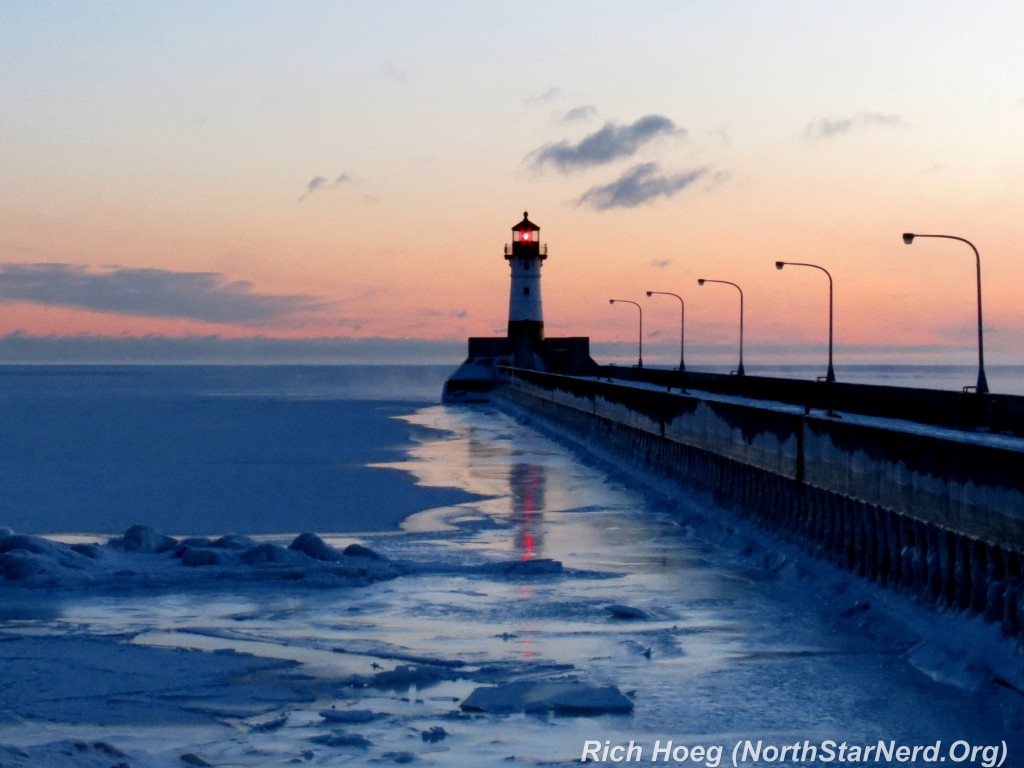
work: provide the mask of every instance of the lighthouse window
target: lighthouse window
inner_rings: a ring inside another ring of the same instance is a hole
[[[526,296],[530,295],[530,288],[528,287],[524,287],[523,291],[523,295]]]

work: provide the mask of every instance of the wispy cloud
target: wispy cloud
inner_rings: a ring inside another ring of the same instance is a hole
[[[671,259],[652,259],[649,263],[649,265],[656,268],[663,269],[671,265],[672,261]]]
[[[381,66],[379,70],[380,75],[385,79],[400,83],[407,83],[409,79],[409,74],[407,70],[389,62]]]
[[[0,265],[0,301],[22,301],[51,306],[60,306],[135,316],[186,318],[204,322],[252,325],[266,325],[290,322],[298,316],[315,312],[326,307],[326,302],[315,297],[302,295],[278,295],[255,292],[251,283],[244,281],[227,281],[222,274],[202,272],[177,272],[158,269],[116,268],[97,269],[62,263],[34,264],[9,263]]]
[[[598,111],[596,107],[592,105],[582,105],[568,111],[563,118],[563,122],[572,122],[587,121],[596,119],[598,115]]]
[[[859,130],[874,126],[901,126],[906,124],[903,118],[897,115],[890,115],[874,112],[876,113],[861,113],[852,116],[839,118],[823,118],[806,125],[805,134],[811,138],[829,138],[856,130]]]
[[[561,90],[556,87],[552,87],[538,95],[525,98],[525,103],[529,106],[543,106],[549,104],[559,97]]]
[[[467,309],[453,310],[446,310],[444,311],[433,308],[421,308],[416,311],[420,316],[437,317],[442,317],[458,319],[463,319],[469,316]]]
[[[576,201],[577,205],[585,205],[597,210],[635,207],[659,197],[671,197],[696,182],[708,173],[708,169],[704,168],[691,169],[680,173],[670,174],[663,174],[656,163],[644,163],[635,166],[628,170],[618,179],[610,184],[594,187],[586,192]]]
[[[640,147],[660,136],[686,136],[686,129],[678,128],[670,118],[659,115],[647,115],[628,125],[606,124],[599,130],[575,144],[563,141],[541,147],[528,155],[526,160],[537,166],[551,164],[563,171],[569,171],[608,163],[635,154]]]
[[[301,203],[312,194],[319,191],[333,189],[351,182],[351,176],[346,172],[344,172],[334,178],[333,181],[321,176],[316,176],[308,183],[305,191],[297,200]]]

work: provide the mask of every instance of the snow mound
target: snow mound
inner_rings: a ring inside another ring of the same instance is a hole
[[[121,538],[109,541],[109,545],[130,552],[136,552],[153,554],[165,552],[178,546],[178,541],[147,526],[139,525],[132,525]]]
[[[231,533],[216,539],[201,537],[177,539],[142,525],[133,525],[122,535],[102,544],[93,543],[68,545],[37,536],[19,535],[8,529],[0,529],[0,582],[39,586],[79,587],[112,583],[119,585],[141,580],[148,586],[174,586],[185,583],[260,580],[342,579],[347,583],[363,583],[396,577],[401,571],[385,557],[362,545],[352,544],[342,551],[335,549],[314,533],[302,533],[287,547],[269,542],[259,543],[247,536]]]
[[[314,533],[302,533],[289,546],[289,550],[299,552],[318,561],[338,561],[342,559],[342,553],[331,547]]]
[[[604,713],[631,713],[634,704],[614,686],[594,686],[577,682],[512,682],[507,684],[476,688],[460,706],[462,710],[468,712],[511,713],[516,712],[541,713],[552,711],[558,714],[589,715]]]

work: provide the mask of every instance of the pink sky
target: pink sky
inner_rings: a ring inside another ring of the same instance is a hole
[[[525,5],[529,34],[514,31],[501,9],[452,2],[444,15],[413,4],[252,5],[241,18],[228,5],[175,10],[100,3],[102,12],[41,2],[0,10],[3,117],[0,124],[0,335],[195,335],[456,340],[503,331],[509,278],[501,249],[526,208],[552,253],[544,268],[545,321],[550,335],[590,335],[595,343],[634,341],[636,319],[607,298],[641,300],[651,356],[671,364],[678,341],[678,304],[644,291],[673,291],[687,300],[687,339],[693,364],[731,360],[737,329],[737,298],[721,286],[697,287],[697,277],[730,280],[745,288],[747,361],[818,361],[826,339],[827,283],[817,271],[773,268],[777,259],[821,264],[834,274],[837,361],[971,362],[977,346],[973,256],[967,245],[934,239],[903,245],[902,231],[955,234],[973,240],[982,253],[987,354],[992,363],[1024,363],[1020,244],[1024,243],[1024,57],[1017,39],[1024,8],[1007,2],[895,2],[865,15],[859,7],[791,1],[737,9],[668,4],[628,12],[612,2]]]

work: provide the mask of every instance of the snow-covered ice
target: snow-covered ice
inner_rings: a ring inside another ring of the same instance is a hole
[[[404,478],[395,490],[403,505],[420,508],[397,528],[307,529],[193,531],[152,525],[138,507],[133,524],[118,531],[41,537],[0,519],[0,628],[0,765],[39,768],[55,766],[320,765],[575,765],[588,742],[640,745],[648,763],[656,742],[730,748],[741,740],[924,744],[1006,745],[1009,766],[1024,762],[1024,666],[1014,647],[993,628],[959,615],[933,612],[804,556],[792,547],[737,520],[702,497],[679,493],[633,469],[583,455],[493,409],[409,405],[384,439],[413,435],[408,448],[371,459],[364,472]],[[376,506],[389,507],[388,483],[374,483]]]

